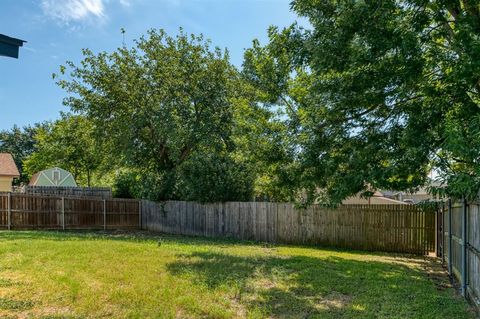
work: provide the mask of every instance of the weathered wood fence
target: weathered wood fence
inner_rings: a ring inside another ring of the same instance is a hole
[[[140,202],[137,200],[121,199],[99,199],[72,197],[62,197],[30,195],[14,193],[0,193],[0,229],[140,229]]]
[[[461,285],[462,294],[468,299],[480,310],[480,202],[475,202],[467,203],[466,201],[456,202],[448,201],[439,212],[439,225],[440,249],[439,253],[442,257],[443,261],[452,277],[456,278]]]
[[[28,186],[28,185],[18,189],[18,192],[27,194],[36,195],[51,195],[55,196],[76,197],[91,197],[105,199],[112,199],[112,192],[111,188],[105,187],[73,187],[51,186]]]
[[[305,209],[296,209],[292,204],[284,203],[250,202],[234,202],[207,204],[178,201],[170,201],[159,203],[144,200],[141,205],[142,225],[144,229],[174,234],[215,237],[222,237],[280,243],[329,245],[364,250],[370,250],[424,254],[435,251],[435,213],[425,211],[413,205],[344,205],[334,209],[315,205]]]

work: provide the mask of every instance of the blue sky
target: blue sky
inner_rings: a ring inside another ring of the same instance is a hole
[[[111,51],[122,45],[121,28],[125,28],[127,45],[151,28],[163,28],[170,34],[175,34],[181,26],[188,33],[203,33],[214,45],[229,49],[232,61],[236,66],[241,66],[244,49],[250,47],[252,39],[257,38],[262,42],[266,41],[266,31],[269,25],[288,26],[297,18],[289,9],[289,0],[0,0],[0,33],[19,38],[28,41],[20,50],[20,56],[18,60],[0,57],[0,129],[9,129],[15,124],[22,126],[46,120],[54,120],[59,116],[59,112],[68,110],[61,104],[65,93],[52,81],[52,73],[57,72],[59,66],[68,60],[75,62],[81,61],[81,48],[91,48],[94,52]]]

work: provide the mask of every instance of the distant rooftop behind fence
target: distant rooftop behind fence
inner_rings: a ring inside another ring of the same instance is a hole
[[[33,195],[42,195],[46,196],[50,195],[54,196],[77,197],[85,197],[105,199],[109,199],[113,197],[111,188],[105,187],[74,187],[52,186],[28,186],[18,187],[13,190],[17,193],[23,193]]]

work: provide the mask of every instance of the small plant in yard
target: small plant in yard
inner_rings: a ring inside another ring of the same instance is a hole
[[[15,285],[15,284],[12,280],[1,278],[0,279],[0,287],[9,287]]]
[[[0,298],[0,309],[11,310],[24,310],[32,308],[33,304],[32,302],[25,300],[17,300],[6,298]]]
[[[114,233],[0,232],[0,318],[286,318],[475,318],[465,301],[448,286],[448,279],[439,269],[438,263],[429,258],[386,254],[261,244],[222,240],[152,235],[145,233]]]

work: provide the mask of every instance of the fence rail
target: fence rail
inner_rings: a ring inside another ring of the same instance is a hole
[[[318,244],[357,249],[423,254],[435,251],[435,213],[425,211],[413,205],[344,205],[334,209],[315,205],[305,209],[296,209],[293,204],[283,203],[249,202],[234,202],[207,204],[179,201],[170,201],[159,203],[143,200],[141,206],[142,225],[144,229],[176,234],[216,237],[224,237],[271,242],[298,244]]]
[[[65,197],[43,196],[13,193],[0,193],[0,228],[7,229],[140,229],[140,202],[136,200],[122,199],[104,199]]]
[[[17,192],[31,195],[50,196],[81,197],[108,199],[112,199],[112,192],[111,188],[105,187],[75,187],[53,186],[31,186],[27,185],[17,189]]]

